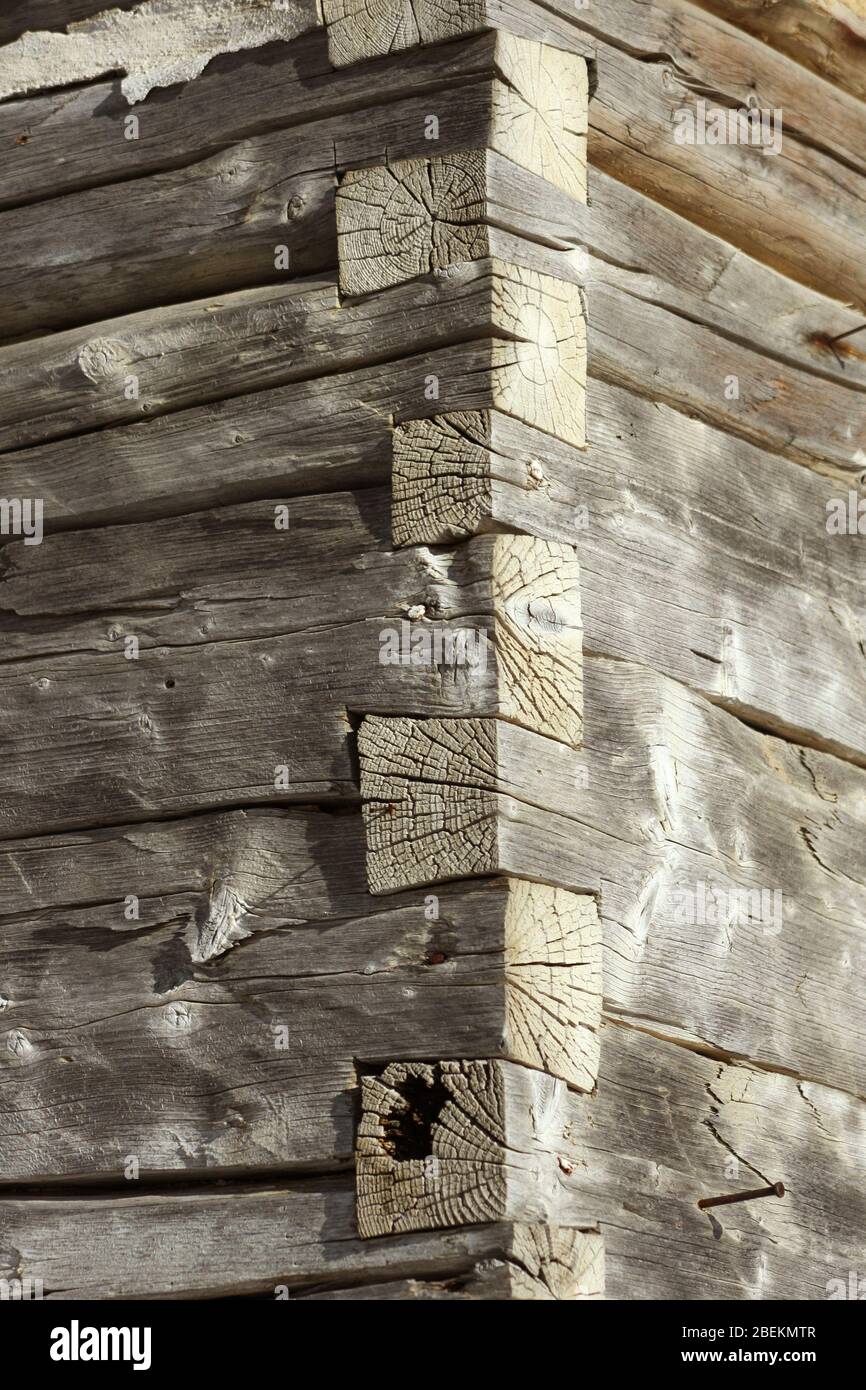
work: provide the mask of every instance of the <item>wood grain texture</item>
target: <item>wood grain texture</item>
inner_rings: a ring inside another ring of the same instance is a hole
[[[458,8],[448,0],[421,0],[415,3],[410,0],[387,0],[377,5],[367,0],[322,0],[322,12],[327,31],[330,57],[335,66],[340,67],[421,44],[435,43],[488,27],[488,0],[465,0]]]
[[[828,534],[828,510],[847,487],[622,390],[591,380],[589,392],[590,448],[579,452],[495,412],[467,412],[398,424],[394,434],[392,531],[396,545],[452,543],[474,533],[504,528],[575,541],[580,556],[587,642],[593,651],[636,660],[675,677],[724,706],[802,743],[816,744],[860,763],[866,759],[860,712],[866,694],[862,656],[866,559],[857,537]]]
[[[1,282],[0,335],[8,338],[70,327],[169,303],[328,270],[337,264],[333,198],[339,170],[427,156],[431,148],[443,153],[492,145],[523,165],[548,170],[548,157],[535,146],[533,112],[520,106],[507,83],[496,76],[498,50],[493,50],[489,77],[459,84],[448,94],[447,111],[431,144],[427,120],[432,97],[425,94],[383,101],[381,90],[367,94],[371,105],[322,119],[307,104],[307,121],[289,128],[258,134],[228,145],[204,160],[145,175],[0,212],[0,236],[8,248]],[[553,202],[551,216],[565,220],[571,199],[564,194]],[[526,177],[504,181],[512,190],[509,202],[522,200]],[[575,151],[573,166],[585,168],[585,151]],[[585,63],[576,57],[573,64],[585,81]],[[62,249],[57,245],[58,218],[64,225]],[[25,271],[30,293],[21,288]],[[531,179],[527,199],[538,184]]]
[[[369,293],[470,260],[493,256],[510,259],[505,247],[513,248],[511,258],[533,266],[525,257],[542,254],[521,239],[567,248],[574,237],[575,199],[554,189],[547,181],[489,149],[468,151],[424,160],[400,161],[348,173],[341,182],[336,201],[340,287],[347,294]],[[549,255],[540,262],[540,268],[572,271],[572,261],[565,256]]]
[[[566,1204],[562,1201],[561,1157],[554,1149],[573,1115],[565,1086],[542,1073],[498,1061],[445,1061],[439,1062],[391,1062],[381,1073],[361,1078],[361,1111],[356,1144],[357,1215],[360,1235],[370,1237],[507,1219],[537,1223],[557,1221]]]
[[[297,127],[343,114],[426,95],[439,120],[439,137],[454,149],[451,103],[441,99],[444,90],[452,94],[456,86],[497,77],[495,34],[479,35],[459,45],[407,51],[389,57],[387,87],[378,65],[333,72],[322,31],[302,35],[289,44],[277,43],[213,59],[195,80],[165,92],[153,92],[136,107],[138,139],[125,139],[125,119],[130,113],[119,79],[99,81],[59,93],[38,94],[0,105],[0,166],[3,176],[0,206],[13,205],[195,164],[251,138]],[[361,127],[356,132],[362,142],[366,134]],[[353,135],[344,125],[344,139]]]
[[[394,360],[468,338],[483,340],[490,376],[484,385],[498,406],[580,445],[584,432],[585,321],[578,288],[526,269],[488,260],[454,268],[446,277],[396,287],[386,293],[340,305],[336,284],[332,280],[302,281],[156,309],[0,349],[0,402],[6,425],[0,431],[0,448],[10,448],[233,396],[306,377]],[[138,397],[129,390],[130,376],[138,380]],[[438,388],[440,396],[448,390],[448,375]],[[451,369],[457,390],[466,390]]]
[[[492,405],[579,446],[583,439],[583,313],[580,286],[494,259],[453,266],[445,272],[339,305],[335,283],[307,281],[156,310],[0,349],[5,378],[0,398],[6,416],[0,446],[9,449],[248,394],[323,373],[379,367],[413,356],[417,361],[411,417],[465,408]],[[656,303],[651,289],[647,299],[637,277],[599,269],[592,272],[590,372],[641,394],[664,399],[678,409],[844,481],[862,472],[866,430],[863,395],[740,343]],[[422,374],[424,355],[452,344],[451,349]],[[130,373],[139,379],[139,400],[124,394]],[[727,389],[731,376],[739,381],[739,397]],[[438,379],[438,395],[430,396],[430,374]],[[258,414],[261,401],[237,407]],[[466,340],[476,344],[468,367]],[[407,378],[393,365],[397,383]],[[209,425],[213,411],[198,418]]]
[[[122,1298],[173,1299],[251,1296],[296,1300],[431,1298],[566,1301],[600,1298],[605,1264],[598,1234],[497,1223],[456,1231],[406,1235],[395,1239],[360,1241],[354,1222],[354,1187],[348,1180],[334,1179],[250,1189],[220,1189],[177,1196],[171,1193],[88,1201],[4,1200],[0,1204],[5,1239],[1,1277],[18,1278],[17,1269],[31,1271],[23,1277],[43,1279],[45,1300]]]
[[[863,64],[866,51],[866,26],[861,5],[859,13],[856,3],[823,4],[816,0],[782,0],[770,7],[754,4],[752,0],[707,0],[707,7],[714,12],[827,80],[866,102],[866,71]]]
[[[0,856],[4,911],[0,921],[0,1086],[3,1096],[0,1149],[4,1182],[121,1181],[132,1156],[143,1180],[165,1174],[210,1175],[340,1168],[352,1161],[357,1063],[436,1055],[457,1044],[466,1056],[500,1056],[547,1068],[576,1088],[591,1090],[597,1069],[601,999],[599,922],[593,901],[563,891],[501,880],[406,895],[384,909],[369,900],[365,879],[361,816],[302,811],[247,811],[13,843]]]
[[[588,660],[585,743],[580,753],[500,721],[366,719],[358,733],[370,887],[377,894],[454,877],[502,873],[598,894],[605,935],[605,995],[624,1014],[670,1021],[688,1041],[862,1093],[861,1032],[863,873],[862,842],[864,770],[755,732],[671,681],[622,661]]]
[[[864,1212],[863,1107],[857,1100],[819,1085],[702,1055],[643,1031],[610,1023],[603,1031],[601,1077],[596,1096],[571,1098],[582,1118],[567,1135],[550,1135],[571,1173],[559,1170],[560,1191],[575,1210],[594,1204],[593,1221],[604,1241],[607,1298],[827,1299],[829,1280],[842,1279],[861,1261]],[[201,1296],[209,1291],[271,1294],[281,1284],[294,1295],[345,1292],[382,1282],[476,1277],[475,1263],[507,1257],[508,1227],[474,1226],[364,1240],[356,1238],[354,1182],[339,1176],[244,1190],[181,1194],[168,1191],[135,1198],[133,1183],[115,1198],[4,1198],[0,1210],[6,1277],[43,1277],[46,1297]],[[741,1204],[714,1213],[720,1235],[697,1199],[764,1183],[764,1179],[785,1181],[786,1200]]]
[[[41,656],[0,666],[0,695],[11,720],[20,717],[39,738],[9,746],[7,768],[15,793],[0,813],[4,834],[33,833],[243,802],[357,799],[349,711],[481,712],[531,724],[576,743],[580,742],[581,642],[578,571],[571,546],[529,537],[485,536],[453,553],[393,551],[388,542],[388,493],[334,494],[292,505],[288,530],[275,528],[275,501],[154,523],[63,534],[43,542],[41,561],[32,567],[17,543],[4,552],[5,603],[20,614],[8,627],[18,633],[17,650]],[[63,615],[77,615],[64,650],[46,656],[41,633]],[[221,552],[234,570],[227,582],[206,577]],[[98,757],[98,767],[80,771],[81,747]]]

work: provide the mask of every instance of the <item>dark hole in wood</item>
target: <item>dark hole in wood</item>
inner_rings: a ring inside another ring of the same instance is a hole
[[[395,1088],[405,1103],[404,1107],[385,1118],[384,1125],[385,1134],[384,1147],[396,1161],[406,1161],[428,1157],[432,1150],[432,1128],[450,1097],[442,1081],[439,1068],[434,1068],[431,1080],[419,1075],[411,1075]]]
[[[170,677],[165,680],[164,685],[166,689],[173,689],[175,686],[175,679]]]

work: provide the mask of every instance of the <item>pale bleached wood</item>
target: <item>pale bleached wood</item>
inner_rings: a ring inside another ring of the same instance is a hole
[[[860,922],[866,907],[862,850],[864,770],[757,733],[673,682],[623,661],[587,660],[585,747],[580,753],[501,721],[364,719],[359,735],[370,887],[377,894],[454,877],[502,873],[598,894],[606,944],[605,995],[623,1011],[674,1022],[693,1045],[718,1048],[862,1093],[862,980],[858,974]]]
[[[542,1073],[498,1061],[444,1061],[432,1063],[392,1062],[378,1074],[361,1078],[361,1115],[356,1142],[357,1217],[361,1236],[371,1237],[505,1219],[532,1222],[559,1221],[563,1209],[561,1155],[555,1150],[572,1115],[565,1086]]]
[[[597,1069],[601,1000],[600,929],[594,903],[567,892],[502,880],[410,893],[382,909],[366,892],[362,819],[303,810],[291,812],[240,812],[8,844],[0,855],[2,1020],[0,1062],[6,1097],[0,1123],[0,1160],[5,1182],[121,1181],[130,1156],[137,1158],[142,1182],[159,1174],[209,1175],[344,1167],[352,1159],[357,1061],[436,1055],[457,1044],[465,1056],[501,1056],[549,1070],[577,1089],[592,1090]]]
[[[4,385],[0,397],[7,425],[0,432],[0,447],[8,448],[295,380],[326,369],[330,372],[420,353],[464,337],[483,339],[490,377],[482,385],[494,404],[578,445],[584,438],[585,321],[578,287],[526,269],[490,260],[458,267],[448,277],[396,287],[387,293],[340,305],[334,281],[300,281],[287,286],[242,291],[219,298],[148,311],[0,349]],[[139,380],[139,397],[128,391],[130,374]],[[448,377],[440,385],[440,397],[448,388]]]
[[[251,6],[242,0],[214,0],[206,7],[191,7],[178,0],[143,0],[131,11],[107,8],[93,20],[84,19],[67,32],[29,32],[5,47],[0,82],[0,99],[51,87],[64,87],[120,71],[125,73],[122,92],[130,104],[142,100],[154,87],[166,87],[195,78],[212,58],[220,54],[257,47],[276,40],[291,40],[319,23],[316,0],[286,0],[278,6]]]

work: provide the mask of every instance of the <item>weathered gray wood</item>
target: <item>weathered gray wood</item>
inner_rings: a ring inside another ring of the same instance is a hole
[[[288,529],[276,529],[274,501],[168,521],[61,535],[26,550],[53,551],[56,567],[31,566],[17,542],[5,550],[0,604],[36,617],[28,639],[31,652],[40,650],[40,623],[56,614],[103,610],[84,627],[101,632],[98,654],[77,630],[78,654],[47,656],[0,666],[0,698],[11,721],[23,721],[17,751],[8,750],[8,786],[16,792],[0,809],[0,828],[8,836],[241,802],[357,797],[347,711],[389,710],[496,714],[546,730],[575,745],[580,742],[582,669],[578,571],[572,547],[532,537],[484,536],[453,553],[393,551],[388,542],[387,493],[332,494],[291,504]],[[81,746],[99,750],[99,768],[80,772]],[[233,570],[227,581],[215,577],[221,554]]]
[[[755,732],[673,682],[622,661],[587,661],[585,748],[579,753],[500,721],[364,719],[359,738],[371,889],[376,893],[475,874],[503,873],[599,894],[605,937],[605,995],[624,1012],[672,1022],[694,1045],[714,1047],[862,1093],[863,978],[859,968],[866,874],[862,851],[864,770]]]
[[[313,1300],[360,1300],[393,1301],[401,1300],[450,1301],[488,1299],[515,1299],[583,1301],[604,1298],[604,1242],[598,1233],[552,1226],[516,1224],[510,1227],[510,1239],[501,1255],[478,1264],[469,1272],[447,1279],[409,1279],[323,1292],[301,1293],[297,1297]]]
[[[579,452],[493,411],[405,422],[395,429],[392,530],[396,544],[441,544],[504,527],[576,542],[581,560],[586,642],[592,651],[644,662],[764,726],[862,763],[866,758],[861,712],[866,693],[862,653],[866,559],[859,535],[830,535],[826,522],[835,497],[847,499],[848,487],[628,393],[591,380],[589,394],[590,448]]]
[[[426,149],[459,148],[461,113],[465,111],[464,85],[505,77],[501,38],[488,33],[436,49],[409,50],[389,56],[386,83],[379,64],[333,72],[327,57],[324,35],[317,31],[287,44],[276,44],[214,59],[194,82],[175,87],[168,96],[155,92],[136,108],[138,139],[125,139],[124,118],[131,113],[117,81],[100,82],[60,94],[39,95],[0,105],[0,166],[3,176],[0,207],[51,197],[83,187],[106,184],[195,163],[249,138],[344,114],[426,95],[428,113],[436,116],[438,140]],[[360,160],[367,135],[360,121],[352,129],[344,121],[340,146],[342,160]],[[397,146],[414,132],[393,130]],[[507,111],[509,99],[503,92],[500,110]]]
[[[607,1298],[824,1299],[861,1259],[864,1210],[863,1105],[827,1088],[701,1055],[641,1031],[612,1024],[603,1031],[601,1084],[595,1097],[574,1099],[583,1120],[559,1137],[564,1165],[559,1180],[577,1207],[593,1203],[605,1249]],[[43,1278],[45,1297],[199,1296],[212,1293],[271,1293],[281,1286],[291,1295],[354,1291],[384,1281],[477,1277],[476,1262],[507,1259],[509,1227],[486,1225],[361,1240],[356,1236],[354,1180],[333,1177],[268,1188],[134,1197],[134,1185],[115,1198],[6,1198],[0,1205],[4,1277]],[[696,1203],[700,1198],[762,1185],[765,1179],[786,1183],[786,1199],[732,1206],[712,1213],[719,1231]]]
[[[548,1069],[575,1087],[590,1091],[597,1071],[600,1012],[600,933],[594,903],[567,892],[502,880],[408,895],[384,908],[368,899],[360,816],[255,811],[23,842],[4,847],[0,860],[4,912],[0,920],[0,992],[2,996],[0,1162],[5,1183],[76,1179],[121,1181],[132,1157],[142,1176],[338,1168],[351,1161],[357,1064],[400,1056],[435,1056],[457,1045],[465,1056],[503,1056]]]
[[[760,447],[775,451],[844,481],[862,474],[866,460],[866,397],[863,392],[849,390],[762,355],[656,304],[650,287],[646,299],[639,275],[599,270],[592,277],[588,293],[591,334],[591,371],[605,380],[675,406],[683,414],[696,415]]]
[[[864,1218],[864,1110],[861,1101],[812,1083],[711,1057],[653,1038],[662,1024],[635,1018],[636,1028],[611,1025],[603,1030],[601,1068],[597,1095],[580,1103],[585,1122],[574,1129],[573,1173],[563,1180],[595,1202],[598,1223],[605,1242],[607,1297],[614,1299],[826,1299],[861,1261]],[[700,1211],[698,1199],[759,1187],[779,1180],[785,1184],[787,1197]]]
[[[429,94],[382,102],[382,91],[367,94],[373,105],[323,119],[307,105],[308,122],[233,143],[201,162],[76,193],[0,213],[0,237],[7,248],[1,280],[0,336],[10,337],[65,328],[176,301],[326,270],[335,265],[334,194],[338,170],[359,164],[373,165],[470,148],[500,150],[512,161],[546,176],[552,173],[548,148],[535,137],[545,118],[528,100],[551,103],[555,95],[536,86],[520,97],[495,74],[511,72],[511,47],[518,45],[518,63],[533,72],[538,46],[505,38],[492,51],[488,77],[457,86],[447,96],[447,111],[432,143],[428,126]],[[552,51],[573,68],[574,98],[565,116],[573,124],[582,119],[581,131],[561,137],[560,179],[575,195],[585,193],[586,64]]]
[[[165,87],[195,78],[215,55],[257,47],[276,40],[290,40],[316,26],[319,21],[316,0],[284,0],[277,6],[250,5],[244,0],[213,0],[205,7],[191,7],[182,0],[140,0],[133,12],[107,5],[108,18],[82,19],[70,32],[28,32],[4,48],[0,70],[0,99],[51,87],[64,87],[120,71],[126,74],[121,88],[130,104],[143,99],[154,87]]]
[[[0,431],[0,447],[7,448],[227,397],[297,379],[418,353],[464,338],[482,339],[486,353],[490,402],[576,444],[584,442],[585,323],[578,288],[522,268],[484,261],[456,268],[445,277],[397,287],[386,293],[340,305],[334,281],[302,281],[154,310],[0,349],[0,403],[6,424]],[[138,397],[131,392],[130,377],[138,381]],[[448,391],[448,377],[439,386],[440,396]]]
[[[855,336],[832,343],[832,339],[865,323],[859,305],[851,308],[803,286],[597,168],[592,175],[592,207],[573,206],[571,237],[587,244],[592,254],[591,269],[687,318],[718,329],[733,342],[807,370],[818,372],[846,385],[866,386],[866,351]],[[855,413],[859,402],[852,400],[849,409]],[[764,370],[769,376],[774,368],[768,362]]]
[[[253,290],[132,316],[0,350],[5,379],[0,395],[7,425],[0,432],[0,447],[9,448],[262,389],[320,372],[325,360],[332,371],[356,367],[363,359],[375,366],[463,338],[484,339],[475,361],[488,362],[489,382],[469,382],[457,348],[442,358],[437,397],[415,415],[463,408],[469,390],[473,406],[491,404],[573,443],[582,440],[582,314],[579,288],[536,272],[487,260],[450,268],[446,275],[415,281],[338,307],[334,283],[300,281],[287,287]],[[591,294],[592,371],[610,381],[667,401],[760,445],[845,479],[862,470],[866,431],[864,395],[759,354],[646,300],[598,269]],[[739,399],[725,399],[726,378],[739,377]],[[130,374],[139,377],[140,399],[123,394]],[[414,399],[429,393],[419,367]],[[663,339],[669,348],[662,358],[655,349]]]
[[[345,1180],[326,1180],[259,1189],[253,1188],[62,1202],[38,1199],[0,1201],[0,1220],[4,1234],[2,1277],[42,1279],[44,1299],[171,1298],[270,1295],[279,1300],[312,1297],[370,1298],[380,1280],[433,1283],[448,1296],[506,1299],[575,1300],[598,1297],[602,1260],[589,1267],[580,1259],[592,1237],[569,1231],[544,1232],[504,1223],[376,1241],[359,1240],[354,1222],[354,1186]]]

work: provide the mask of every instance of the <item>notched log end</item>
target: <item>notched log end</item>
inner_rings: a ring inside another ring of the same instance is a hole
[[[495,721],[487,719],[423,720],[367,716],[361,724],[358,739],[369,888],[375,894],[394,892],[407,887],[493,873],[499,868],[496,797],[479,779],[478,768],[495,768]]]
[[[322,12],[327,29],[329,56],[335,67],[345,66],[418,45],[435,43],[476,32],[486,27],[488,0],[460,0],[458,5],[445,0],[321,0]]]
[[[605,1282],[604,1243],[600,1232],[559,1226],[517,1224],[513,1228],[508,1250],[510,1279],[510,1297],[519,1300],[556,1300],[571,1301],[600,1300],[604,1298]]]
[[[396,427],[393,437],[392,486],[392,538],[395,545],[438,544],[463,540],[482,530],[492,511],[491,418],[490,412],[459,412],[432,418],[408,421]]]
[[[480,150],[406,161],[346,172],[339,186],[336,201],[340,287],[345,294],[367,294],[464,262],[482,259],[490,255],[490,236],[486,225],[487,207],[486,154]]]
[[[495,61],[504,81],[495,87],[490,140],[493,149],[550,182],[581,202],[587,201],[586,148],[588,124],[589,79],[586,59],[563,50],[500,31],[496,37]]]
[[[602,934],[596,902],[592,896],[525,880],[510,880],[505,925],[506,1028],[504,1049],[508,1058],[543,1070],[584,1092],[592,1091],[597,1083],[602,999]]]
[[[504,1164],[504,1081],[495,1063],[446,1061],[433,1063],[390,1063],[381,1074],[362,1078],[362,1111],[356,1143],[357,1216],[360,1235],[370,1237],[501,1219],[506,1211],[506,1182]]]
[[[495,648],[498,665],[499,713],[511,722],[576,748],[582,742],[583,656],[579,569],[574,549],[566,544],[522,535],[496,535],[493,545],[493,594],[495,621]]]

